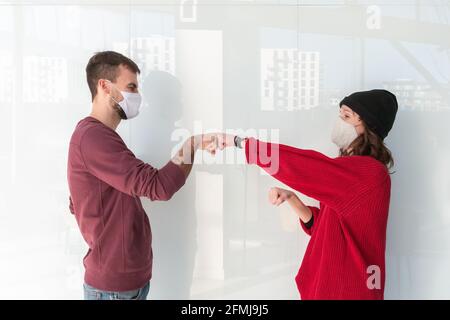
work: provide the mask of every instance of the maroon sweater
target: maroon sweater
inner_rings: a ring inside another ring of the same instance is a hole
[[[309,228],[302,223],[303,228],[311,237],[299,271],[296,277],[296,282],[302,299],[383,299],[385,280],[385,254],[386,232],[390,195],[391,180],[386,167],[380,162],[368,156],[350,156],[330,158],[316,151],[298,149],[290,146],[266,143],[251,138],[246,144],[246,157],[249,164],[256,164],[266,170],[275,178],[296,190],[320,201],[320,208],[311,207],[313,214],[313,225]],[[379,268],[379,288],[371,276],[374,274],[372,266]],[[276,168],[266,155],[273,155],[278,149],[278,156],[270,157],[278,161],[278,171],[269,168]]]
[[[78,123],[70,141],[67,173],[70,192],[70,210],[74,214],[83,237],[90,249],[84,259],[85,273],[85,282],[98,289],[109,291],[127,291],[143,287],[151,278],[152,268],[151,231],[149,220],[143,208],[139,197],[143,196],[155,200],[168,200],[185,184],[185,175],[179,167],[170,161],[163,168],[158,170],[136,158],[116,132],[93,117],[87,117]]]

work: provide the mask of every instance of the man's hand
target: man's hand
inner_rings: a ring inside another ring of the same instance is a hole
[[[270,189],[269,194],[269,202],[274,205],[278,206],[284,202],[290,199],[294,194],[293,192],[285,189],[274,187]]]
[[[188,176],[192,168],[194,161],[195,154],[198,149],[205,150],[214,155],[218,147],[217,143],[218,139],[217,134],[213,133],[214,134],[205,134],[192,136],[185,141],[182,147],[173,157],[171,161],[175,164],[179,166],[184,172],[186,177]]]
[[[218,147],[218,135],[220,134],[214,133],[208,133],[210,134],[195,135],[194,138],[196,142],[196,147],[201,150],[205,150],[213,155],[215,154]]]

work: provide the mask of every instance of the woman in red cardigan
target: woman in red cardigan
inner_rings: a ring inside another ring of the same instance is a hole
[[[385,283],[385,250],[387,222],[390,198],[391,183],[388,169],[394,164],[391,153],[383,141],[393,125],[398,107],[395,95],[385,90],[371,90],[352,94],[341,101],[339,116],[332,132],[332,141],[339,147],[340,157],[330,158],[316,151],[299,149],[287,145],[268,143],[249,138],[244,139],[231,135],[219,135],[219,150],[229,146],[244,148],[248,164],[257,164],[274,177],[293,189],[319,201],[320,207],[306,206],[294,192],[279,188],[272,188],[269,193],[269,199],[275,206],[287,201],[298,216],[303,230],[311,237],[299,271],[295,279],[302,299],[383,299]]]

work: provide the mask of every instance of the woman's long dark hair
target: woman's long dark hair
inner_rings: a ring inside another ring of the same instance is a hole
[[[391,152],[384,143],[382,139],[376,134],[362,121],[362,123],[365,129],[364,133],[358,136],[350,145],[346,150],[340,150],[340,155],[343,156],[359,155],[364,156],[370,156],[374,158],[384,164],[388,169],[392,168],[394,164],[394,160]]]

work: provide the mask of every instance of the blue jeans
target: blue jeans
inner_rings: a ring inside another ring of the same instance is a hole
[[[146,300],[149,292],[150,283],[148,283],[143,287],[135,290],[118,292],[103,291],[90,286],[84,283],[83,288],[84,286],[84,299],[87,300]]]

